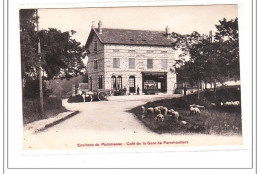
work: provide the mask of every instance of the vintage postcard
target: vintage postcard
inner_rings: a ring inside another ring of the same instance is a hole
[[[22,95],[23,113],[23,150],[31,150],[88,149],[121,148],[186,147],[209,146],[217,147],[224,146],[243,145],[241,102],[240,62],[238,5],[207,5],[116,7],[74,8],[55,9],[45,8],[20,8],[19,13]]]

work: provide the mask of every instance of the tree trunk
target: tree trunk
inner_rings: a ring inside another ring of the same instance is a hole
[[[46,117],[44,116],[43,101],[43,95],[42,80],[42,74],[41,59],[41,52],[40,39],[38,39],[38,50],[39,66],[38,72],[39,74],[39,87],[40,97],[39,95],[40,101],[40,109],[42,118]],[[39,28],[38,13],[38,9],[36,12],[37,22],[36,20],[37,24],[37,32],[39,32]]]
[[[197,85],[198,93],[197,98],[199,101],[200,97],[200,81],[198,79],[198,83]]]

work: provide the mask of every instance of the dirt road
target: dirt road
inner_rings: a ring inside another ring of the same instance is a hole
[[[168,95],[157,95],[155,96],[126,96],[110,97],[109,101],[105,101],[81,103],[69,103],[65,100],[63,100],[63,104],[67,109],[72,111],[79,110],[80,113],[69,119],[59,124],[44,131],[35,134],[26,132],[24,132],[24,149],[55,149],[78,148],[91,148],[90,146],[97,143],[102,144],[119,143],[122,147],[135,145],[129,145],[134,142],[182,141],[188,141],[187,146],[194,145],[207,145],[240,144],[242,141],[242,137],[238,136],[230,137],[224,137],[220,136],[221,140],[215,137],[217,136],[201,135],[182,135],[162,134],[162,135],[152,132],[147,128],[132,114],[126,111],[132,108],[143,104],[147,102],[165,98],[174,97]],[[175,146],[181,146],[180,144]]]

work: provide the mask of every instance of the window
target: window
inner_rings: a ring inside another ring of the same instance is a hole
[[[129,79],[129,92],[131,93],[135,93],[135,77],[134,76],[130,76]]]
[[[94,51],[97,51],[97,41],[95,41],[94,44]]]
[[[98,60],[94,60],[94,69],[98,69]]]
[[[120,68],[120,59],[118,58],[113,58],[113,68]]]
[[[129,69],[135,69],[135,58],[129,58]]]
[[[117,81],[117,89],[122,89],[122,77],[120,76],[118,76]]]
[[[116,89],[116,78],[117,77],[113,76],[111,78],[111,87],[112,89]]]
[[[147,69],[152,69],[153,67],[153,59],[147,59]]]
[[[161,51],[161,53],[166,54],[168,52],[166,51]]]
[[[113,52],[119,52],[119,50],[118,49],[114,49]]]
[[[167,70],[167,59],[162,59],[161,62],[161,69],[163,70]]]
[[[103,76],[101,74],[98,78],[99,85],[99,89],[102,89],[103,87],[102,83],[103,85]]]
[[[153,51],[151,50],[147,50],[148,55],[149,54],[153,53]]]

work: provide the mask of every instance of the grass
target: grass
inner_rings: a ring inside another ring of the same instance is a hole
[[[62,102],[61,99],[57,98],[45,98],[44,101],[44,116],[41,115],[40,110],[40,106],[39,99],[23,99],[23,123],[26,124],[43,119],[53,117],[60,113],[68,111],[62,106]]]
[[[145,113],[145,117],[140,116],[141,106],[134,108],[128,111],[138,116],[141,122],[153,131],[159,133],[174,133],[178,134],[195,133],[210,134],[233,135],[242,135],[241,107],[222,107],[218,105],[214,107],[210,105],[212,101],[202,93],[200,100],[197,100],[197,95],[195,94],[184,97],[161,100],[153,102],[149,102],[143,106],[147,109],[147,108],[151,107],[160,106],[164,106],[169,109],[173,109],[179,112],[179,121],[175,121],[169,116],[165,116],[165,120],[163,122],[159,123],[154,120],[155,115]],[[190,115],[189,106],[191,104],[199,104],[205,106],[205,109],[201,111],[200,115]],[[188,124],[182,124],[182,121],[186,121]],[[211,96],[208,93],[207,96]]]

